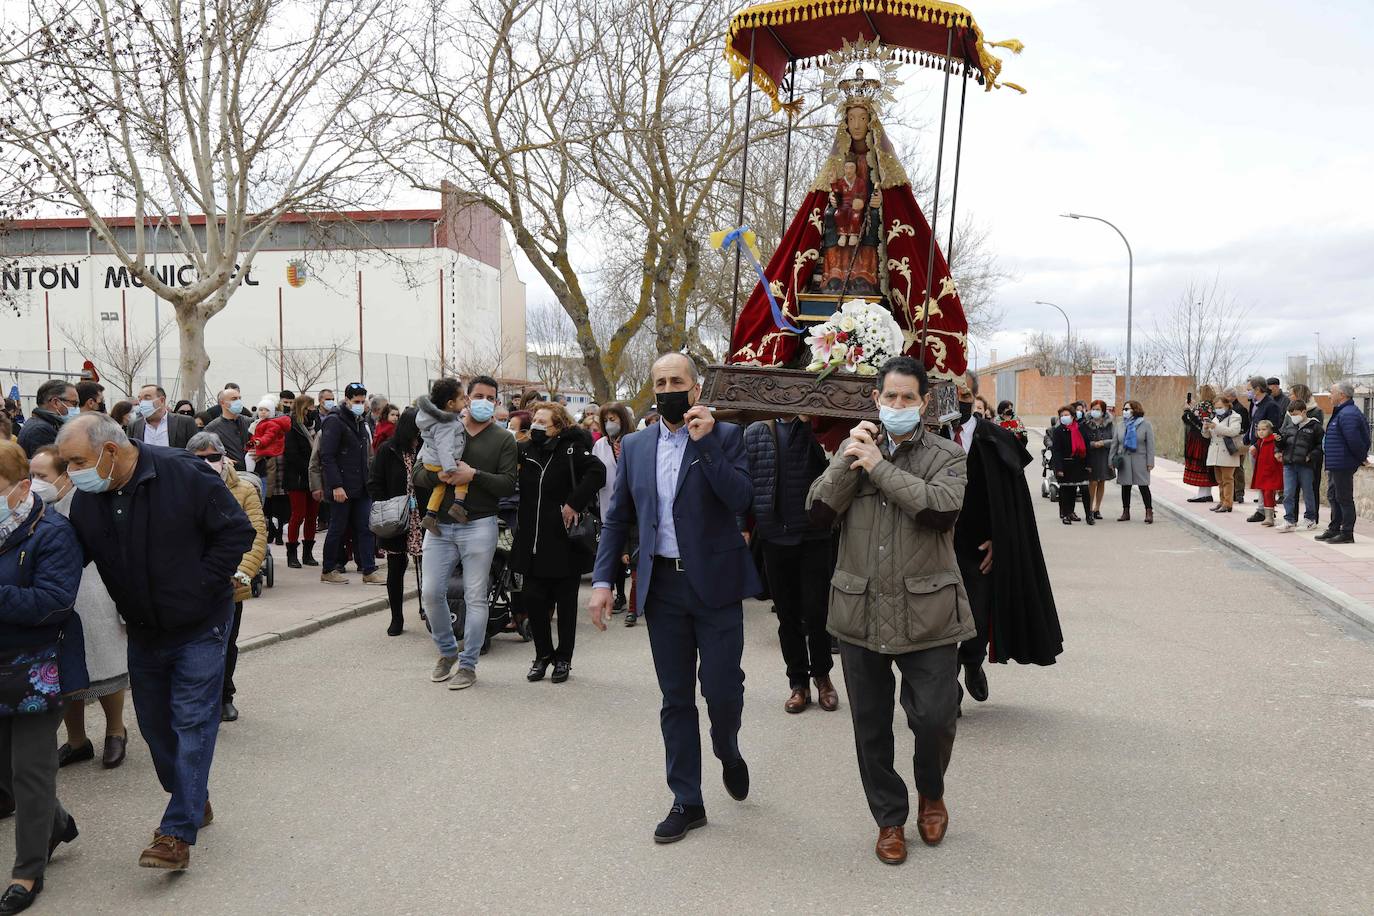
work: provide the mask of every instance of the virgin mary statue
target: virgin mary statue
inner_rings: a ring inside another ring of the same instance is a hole
[[[933,265],[928,264],[932,232],[914,197],[907,174],[897,159],[879,118],[875,80],[863,78],[861,69],[855,77],[838,84],[846,91],[838,109],[841,116],[830,153],[764,271],[777,301],[788,319],[796,323],[800,314],[815,314],[815,305],[834,308],[842,301],[856,297],[883,301],[906,332],[909,355],[921,357],[921,331],[925,324],[925,366],[934,377],[960,377],[966,370],[967,322],[942,252],[936,246]],[[764,288],[756,284],[733,330],[730,363],[785,367],[806,358],[800,336],[776,325]]]

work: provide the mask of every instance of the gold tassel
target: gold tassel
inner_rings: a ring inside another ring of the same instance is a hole
[[[1021,86],[1015,83],[1003,81],[1000,85],[1014,90],[1023,95],[1027,94],[1027,90]]]
[[[1013,54],[1021,54],[1024,48],[1024,44],[1020,41],[1016,39],[1009,39],[991,43],[987,43],[989,47],[998,48],[1004,48],[1012,51]]]

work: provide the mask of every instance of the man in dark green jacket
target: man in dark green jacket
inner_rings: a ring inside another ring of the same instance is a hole
[[[513,435],[493,423],[497,398],[497,382],[488,376],[477,376],[468,383],[469,405],[464,419],[467,441],[462,460],[453,472],[431,472],[417,461],[413,475],[418,505],[427,505],[430,491],[440,482],[450,484],[438,511],[438,531],[428,531],[424,534],[422,603],[439,655],[430,679],[435,683],[449,681],[450,689],[463,689],[476,684],[475,670],[485,637],[489,610],[490,568],[497,544],[499,500],[516,492],[518,453]],[[449,613],[448,585],[457,563],[462,562],[466,618],[461,656]],[[468,519],[467,523],[452,521],[449,512],[453,499],[453,485],[468,484],[465,506]]]

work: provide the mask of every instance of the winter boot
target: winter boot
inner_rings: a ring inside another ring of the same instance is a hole
[[[311,540],[302,541],[303,546],[303,550],[301,558],[302,565],[306,567],[314,567],[319,565],[313,554],[313,550],[316,542]]]
[[[1260,523],[1262,527],[1269,527],[1271,528],[1275,526],[1275,521],[1276,509],[1272,508],[1263,508],[1264,520]]]
[[[289,543],[286,545],[287,551],[287,562],[288,568],[298,569],[302,567],[298,554],[298,543]]]

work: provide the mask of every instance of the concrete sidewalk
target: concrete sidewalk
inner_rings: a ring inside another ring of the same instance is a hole
[[[285,547],[273,545],[275,587],[264,588],[261,597],[246,601],[238,642],[240,652],[248,651],[314,632],[322,628],[360,616],[386,610],[388,605],[384,586],[363,585],[361,573],[349,571],[349,584],[326,584],[319,581],[320,567],[289,569],[286,564]],[[413,565],[407,572],[408,587],[406,599],[417,595]],[[379,570],[385,574],[385,560],[379,560]]]
[[[1220,514],[1209,511],[1216,503],[1189,504],[1186,500],[1197,495],[1196,488],[1183,484],[1183,465],[1158,457],[1152,476],[1152,491],[1157,506],[1198,531],[1219,540],[1308,593],[1319,598],[1350,620],[1374,631],[1374,524],[1363,518],[1356,526],[1356,543],[1328,546],[1314,538],[1325,530],[1330,511],[1323,506],[1318,528],[1310,531],[1303,528],[1287,534],[1246,521],[1257,506],[1251,500],[1255,492],[1247,489],[1245,505],[1237,503],[1233,513]],[[1283,523],[1282,506],[1278,507],[1278,525]]]

